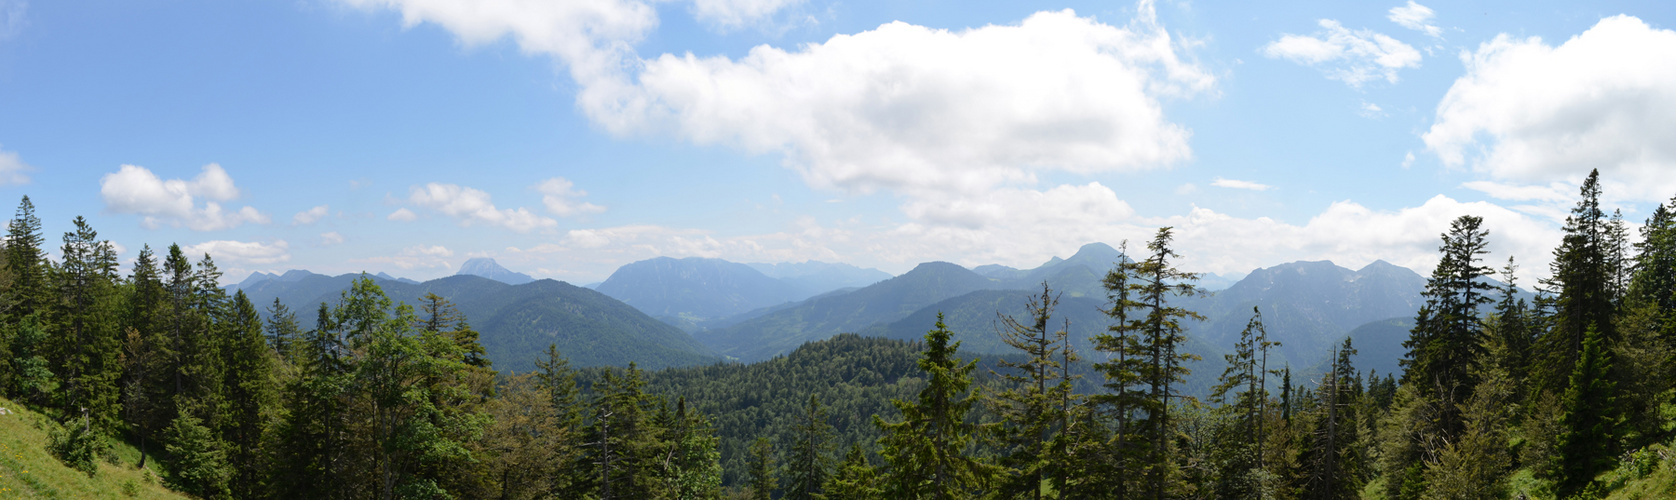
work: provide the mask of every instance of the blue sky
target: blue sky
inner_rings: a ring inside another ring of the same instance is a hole
[[[581,283],[601,280],[620,264],[657,256],[706,256],[743,262],[838,261],[899,273],[928,260],[1030,267],[1089,242],[1145,241],[1159,225],[1175,226],[1184,268],[1234,274],[1293,260],[1329,260],[1355,268],[1380,258],[1425,272],[1435,263],[1436,236],[1459,214],[1486,217],[1495,261],[1516,255],[1527,279],[1543,275],[1562,218],[1588,168],[1602,169],[1608,203],[1636,223],[1676,191],[1676,11],[1669,2],[1385,2],[890,2],[798,0],[442,0],[158,1],[0,0],[0,199],[33,198],[52,241],[79,214],[132,258],[142,244],[211,253],[232,281],[255,271],[380,272],[423,279],[451,274],[465,258],[490,255],[514,270]]]

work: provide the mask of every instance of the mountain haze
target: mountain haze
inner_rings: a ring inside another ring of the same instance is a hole
[[[576,366],[624,366],[633,361],[648,369],[713,363],[719,359],[711,350],[697,343],[691,336],[603,294],[554,280],[540,280],[518,285],[510,285],[479,276],[457,275],[415,284],[372,277],[392,300],[412,304],[427,293],[435,293],[453,302],[476,330],[495,369],[522,372],[533,370],[533,359],[550,344],[555,344]],[[245,290],[253,302],[265,311],[276,298],[296,312],[301,328],[311,328],[320,303],[335,304],[344,290],[362,275],[348,274],[332,277],[314,274],[293,282],[267,281]]]
[[[478,257],[469,259],[463,263],[456,275],[469,275],[482,277],[512,285],[517,285],[535,281],[533,277],[525,274],[511,271],[499,265],[494,259]]]

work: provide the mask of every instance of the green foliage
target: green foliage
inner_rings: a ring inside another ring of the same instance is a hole
[[[987,487],[994,473],[993,467],[972,455],[979,432],[979,426],[968,421],[967,416],[979,399],[979,394],[970,390],[975,362],[963,362],[955,356],[959,342],[950,343],[951,333],[940,319],[926,335],[926,348],[918,362],[919,368],[927,374],[928,382],[915,401],[893,400],[893,404],[902,415],[902,421],[890,422],[875,415],[875,424],[884,433],[879,442],[886,467],[882,481],[889,496],[897,498],[925,498],[938,499],[965,498]]]
[[[164,440],[167,444],[166,449],[171,458],[169,467],[164,469],[164,482],[170,487],[201,498],[230,498],[229,482],[233,473],[227,464],[223,445],[214,436],[211,430],[203,425],[201,420],[187,411],[183,411],[164,432]]]
[[[1597,474],[1611,468],[1614,456],[1610,444],[1616,441],[1615,398],[1616,384],[1608,377],[1612,362],[1610,354],[1602,348],[1603,336],[1598,329],[1590,328],[1570,379],[1570,385],[1560,400],[1564,413],[1563,421],[1565,431],[1558,438],[1557,492],[1563,497],[1582,492],[1595,478]]]
[[[832,427],[826,422],[827,415],[817,396],[811,395],[806,412],[801,415],[794,427],[798,435],[790,448],[785,467],[786,484],[784,499],[805,500],[819,498],[831,472],[832,453],[834,448]]]
[[[752,498],[756,500],[771,500],[777,484],[777,466],[772,442],[766,438],[757,438],[750,447],[750,454],[748,472],[748,488]]]
[[[877,484],[877,473],[859,442],[850,447],[843,461],[824,486],[825,494],[821,497],[830,500],[870,500],[883,498],[883,489]]]
[[[83,422],[71,422],[66,426],[54,427],[50,435],[49,451],[67,466],[80,471],[92,477],[98,472],[98,458],[108,451],[108,445],[101,435]]]

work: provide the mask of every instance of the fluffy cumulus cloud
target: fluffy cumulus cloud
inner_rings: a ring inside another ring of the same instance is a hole
[[[247,205],[238,209],[224,208],[220,203],[234,199],[240,194],[232,179],[220,165],[210,164],[204,167],[198,176],[190,180],[175,179],[163,180],[146,168],[132,165],[122,165],[117,172],[106,174],[101,179],[101,196],[109,212],[142,215],[142,225],[153,228],[166,224],[173,226],[185,226],[193,230],[208,231],[233,228],[248,222],[265,224],[271,222],[270,217]],[[207,200],[200,205],[198,199]]]
[[[409,209],[405,208],[399,208],[388,215],[385,219],[399,222],[409,222],[417,219],[417,214]]]
[[[408,200],[411,204],[433,210],[458,219],[462,225],[483,224],[502,227],[518,232],[527,232],[537,229],[551,228],[557,226],[557,221],[536,214],[525,208],[499,209],[493,203],[489,194],[481,190],[449,184],[431,183],[422,186],[413,186]],[[399,211],[387,217],[392,220],[400,220]]]
[[[282,239],[271,243],[222,240],[215,240],[184,247],[183,253],[194,260],[205,254],[210,256],[220,265],[230,264],[236,266],[267,265],[289,261],[291,257],[288,251],[288,243]]]
[[[579,86],[577,104],[594,122],[619,135],[668,134],[699,144],[725,144],[753,153],[778,153],[813,186],[863,192],[881,189],[911,191],[986,190],[1005,182],[1030,181],[1038,169],[1090,172],[1160,168],[1190,157],[1189,130],[1165,118],[1159,99],[1214,92],[1215,77],[1181,53],[1181,44],[1157,23],[1150,0],[1139,3],[1137,18],[1119,27],[1066,11],[1037,13],[1018,24],[949,31],[897,22],[789,50],[763,45],[738,59],[667,54],[643,60],[632,48],[657,22],[655,9],[635,1],[537,2],[526,0],[339,0],[355,6],[398,10],[408,25],[431,21],[472,45],[510,37],[528,52],[550,55],[564,63]],[[730,0],[716,3],[739,12],[762,12],[783,7],[789,2]]]
[[[812,186],[866,192],[881,189],[904,191],[982,191],[1009,181],[1029,181],[1040,168],[1087,173],[1159,168],[1190,157],[1189,130],[1166,119],[1158,101],[1163,96],[1187,96],[1212,91],[1214,77],[1176,52],[1178,44],[1152,19],[1150,6],[1143,3],[1142,16],[1127,26],[1114,26],[1067,11],[1036,13],[1017,25],[995,25],[961,31],[940,30],[898,22],[853,35],[841,35],[791,51],[764,45],[739,58],[664,55],[647,61],[625,100],[602,103],[583,101],[584,112],[617,133],[669,133],[699,144],[727,144],[752,153],[779,152]]]
[[[1323,19],[1317,22],[1322,29],[1310,35],[1283,34],[1280,38],[1264,46],[1261,51],[1265,56],[1285,59],[1321,70],[1328,77],[1358,88],[1371,81],[1382,80],[1395,85],[1399,80],[1398,73],[1402,69],[1419,67],[1422,58],[1421,53],[1411,46],[1386,35],[1366,29],[1350,30],[1335,20]]]
[[[1218,177],[1211,182],[1212,186],[1235,189],[1239,189],[1259,191],[1265,191],[1273,188],[1272,186],[1251,181],[1229,179]]]
[[[1410,0],[1405,5],[1394,7],[1388,11],[1387,19],[1405,28],[1421,32],[1435,38],[1441,36],[1441,28],[1432,23],[1436,13],[1430,8]]]
[[[329,209],[328,205],[320,205],[298,213],[293,216],[293,223],[296,225],[305,225],[314,223],[324,217],[329,213]]]
[[[559,216],[564,217],[603,212],[605,207],[577,200],[587,195],[586,191],[575,189],[573,182],[561,177],[555,177],[545,180],[534,188],[543,195],[543,203],[550,213]]]
[[[1555,181],[1575,185],[1593,168],[1600,169],[1608,197],[1637,200],[1662,200],[1676,193],[1676,91],[1676,31],[1653,28],[1635,17],[1617,16],[1604,19],[1583,33],[1555,47],[1536,37],[1519,39],[1504,34],[1461,56],[1467,73],[1456,80],[1438,106],[1433,126],[1422,136],[1428,148],[1448,166],[1466,167],[1503,183],[1548,186]]]
[[[340,244],[346,241],[345,237],[337,232],[333,231],[333,232],[320,233],[320,244],[324,246],[328,246]]]
[[[16,152],[0,150],[0,185],[18,185],[30,183],[29,173],[36,168],[24,163]]]

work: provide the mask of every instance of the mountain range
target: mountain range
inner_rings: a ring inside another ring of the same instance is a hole
[[[865,286],[889,278],[890,274],[874,269],[864,269],[849,265],[809,261],[801,263],[767,264],[740,264],[719,259],[692,257],[680,259],[662,257],[625,264],[593,289],[624,302],[652,316],[693,332],[713,325],[713,321],[768,307],[802,300],[838,289]]]
[[[430,291],[453,300],[479,330],[491,360],[499,368],[527,371],[535,353],[553,342],[579,365],[622,365],[634,360],[646,368],[707,364],[727,359],[749,363],[783,355],[806,343],[845,333],[917,341],[942,312],[965,353],[983,357],[1011,352],[999,337],[1000,314],[1024,318],[1026,302],[1047,284],[1059,300],[1052,324],[1066,328],[1084,359],[1099,357],[1089,341],[1109,324],[1102,310],[1108,305],[1100,279],[1126,256],[1108,245],[1091,242],[1066,259],[1056,257],[1030,270],[994,265],[967,268],[947,262],[927,262],[895,278],[880,271],[830,263],[746,264],[703,258],[657,258],[624,265],[594,291],[547,279],[509,285],[482,276],[518,281],[520,275],[483,258],[467,262],[459,275],[421,283],[384,276],[375,277],[393,299],[412,301]],[[1183,350],[1201,357],[1189,386],[1209,387],[1256,306],[1261,312],[1270,338],[1282,343],[1270,356],[1271,366],[1292,366],[1301,378],[1320,370],[1332,348],[1349,335],[1360,351],[1358,367],[1394,374],[1413,316],[1423,301],[1424,278],[1411,270],[1378,260],[1354,271],[1325,261],[1288,263],[1252,271],[1222,289],[1172,301],[1200,314],[1204,320],[1183,322],[1189,339]],[[255,275],[238,285],[262,306],[276,298],[302,312],[335,299],[356,275],[328,276],[293,270],[282,275]]]
[[[534,369],[533,361],[552,343],[577,366],[625,365],[632,361],[647,369],[714,363],[721,360],[712,350],[696,342],[690,335],[603,294],[549,279],[511,285],[479,276],[457,275],[419,283],[372,277],[392,300],[411,303],[430,292],[452,301],[480,334],[480,341],[497,370],[526,372]],[[294,311],[305,329],[312,327],[314,312],[321,303],[334,304],[359,274],[332,276],[292,271],[288,280],[268,279],[242,288],[257,306],[266,310],[276,299]]]

